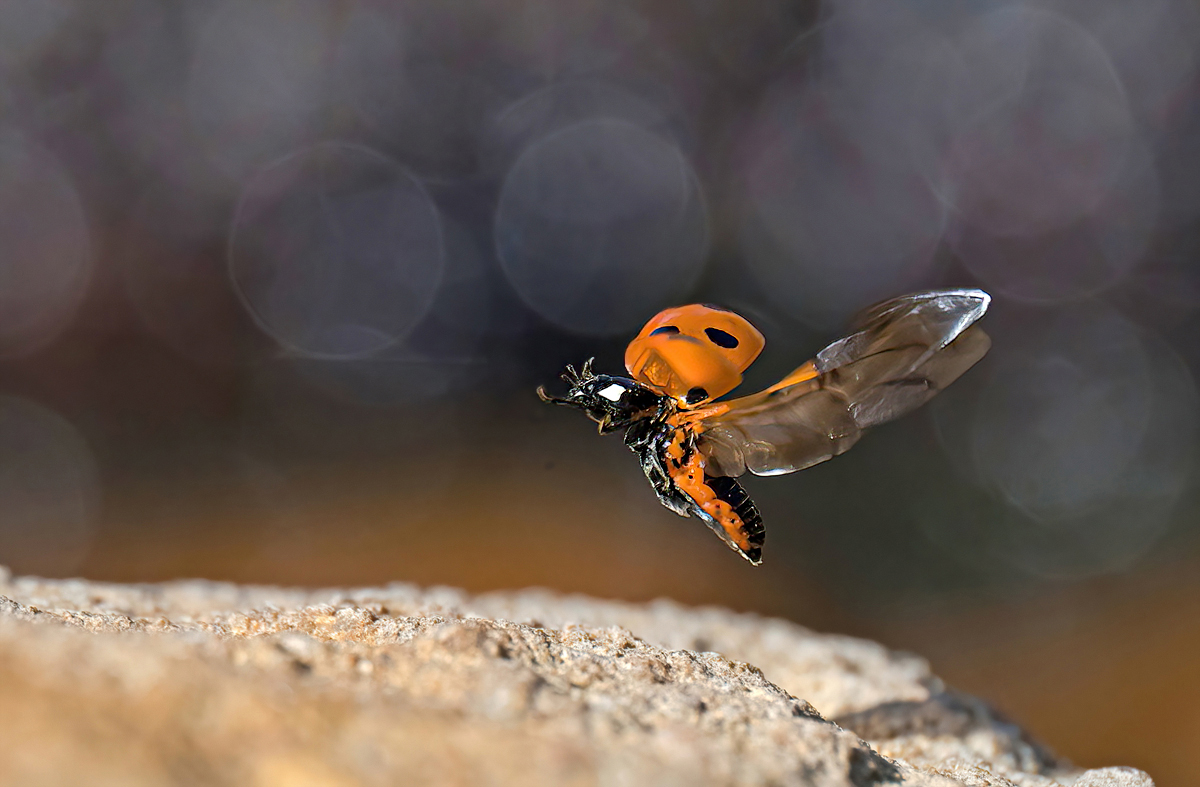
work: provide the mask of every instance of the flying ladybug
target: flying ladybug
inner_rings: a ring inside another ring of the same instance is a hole
[[[760,513],[736,478],[747,471],[762,476],[786,474],[814,466],[850,449],[868,428],[896,419],[925,403],[981,359],[990,347],[990,339],[975,323],[986,313],[991,297],[977,288],[913,293],[876,304],[858,316],[851,334],[830,344],[775,385],[755,394],[724,401],[717,399],[734,389],[766,343],[760,332],[738,314],[710,305],[688,305],[664,310],[647,323],[625,350],[625,362],[630,378],[593,373],[591,358],[578,370],[569,365],[562,377],[571,387],[564,398],[552,397],[541,386],[536,390],[543,401],[582,409],[606,433],[625,428],[625,443],[637,456],[662,505],[680,515],[698,517],[730,547],[756,566],[760,564],[765,531]]]

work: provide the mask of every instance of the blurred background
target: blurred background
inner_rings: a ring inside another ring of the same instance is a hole
[[[1081,766],[1138,765],[1167,787],[1188,781],[1200,750],[1200,502],[1196,466],[1200,307],[1200,6],[1194,0],[754,1],[271,0],[3,0],[0,4],[0,562],[17,572],[135,582],[190,577],[305,585],[416,582],[484,590],[539,585],[635,601],[662,596],[765,613],[923,653],[953,685],[987,698]],[[619,373],[624,344],[658,309],[691,301],[718,303],[748,316],[769,342],[740,393],[770,384],[839,334],[854,311],[882,298],[926,287],[971,285],[992,292],[992,354],[927,409],[872,434],[849,455],[794,476],[747,481],[769,527],[764,567],[753,570],[699,524],[663,510],[618,436],[600,440],[584,417],[538,403],[532,389],[594,354],[597,369]]]

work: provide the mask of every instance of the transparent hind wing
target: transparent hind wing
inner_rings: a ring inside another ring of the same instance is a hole
[[[991,341],[974,323],[986,312],[991,298],[981,290],[944,290],[912,294],[874,305],[860,316],[853,334],[834,342],[778,384],[762,392],[697,410],[700,452],[706,457],[706,474],[717,476],[738,476],[747,471],[759,475],[785,474],[812,466],[848,450],[867,428],[898,418],[925,403],[985,356]]]

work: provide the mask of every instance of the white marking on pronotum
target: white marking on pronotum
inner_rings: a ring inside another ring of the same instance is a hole
[[[626,389],[621,385],[614,383],[598,392],[598,395],[615,402],[619,401]]]

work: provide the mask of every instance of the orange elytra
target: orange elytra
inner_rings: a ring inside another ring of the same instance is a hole
[[[648,321],[626,350],[625,366],[634,379],[658,390],[686,405],[693,406],[721,396],[735,388],[742,381],[742,374],[759,355],[765,344],[762,334],[744,318],[732,312],[706,305],[693,304],[664,310]]]

